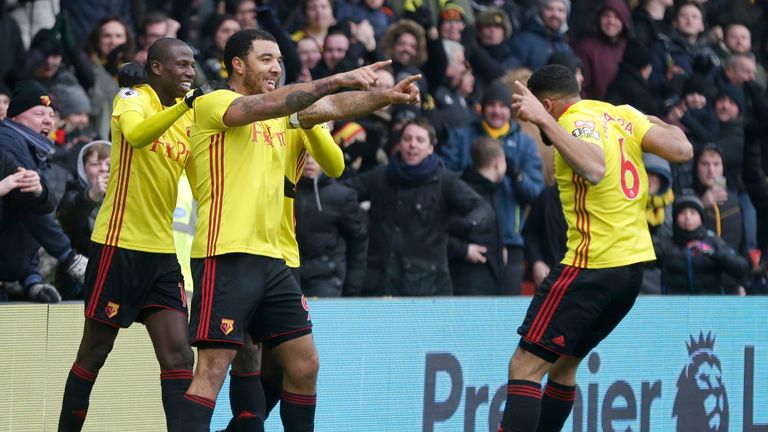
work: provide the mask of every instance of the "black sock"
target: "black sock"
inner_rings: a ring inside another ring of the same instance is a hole
[[[75,363],[74,363],[69,373],[66,383],[58,427],[58,432],[78,432],[82,429],[88,410],[90,394],[98,374],[87,371]]]
[[[167,428],[168,432],[175,432],[180,431],[180,418],[181,414],[183,397],[190,385],[192,380],[193,374],[192,370],[181,369],[177,370],[162,371],[160,375],[163,408],[165,412]]]
[[[210,432],[210,425],[215,406],[215,400],[208,399],[203,397],[187,393],[183,395],[182,407],[182,411],[180,423],[180,430],[187,432]]]
[[[280,400],[281,394],[281,389],[279,386],[275,387],[269,381],[262,379],[261,382],[265,398],[265,419],[269,417],[269,415],[274,408]]]
[[[536,432],[539,420],[539,415],[541,404],[541,384],[536,382],[523,380],[509,380],[507,387],[507,400],[499,432]]]
[[[569,416],[572,409],[575,398],[575,386],[570,386],[564,385],[548,380],[542,397],[541,406],[541,417],[537,432],[558,432],[562,429],[563,425]]]
[[[316,404],[316,395],[309,396],[296,394],[284,391],[281,392],[281,405],[280,412],[281,418],[285,432],[312,432],[314,429],[314,420]]]
[[[264,417],[265,407],[264,392],[261,385],[260,372],[240,374],[230,372],[230,386],[229,391],[230,401],[233,417],[226,429],[227,431],[254,432],[260,432],[264,431]]]

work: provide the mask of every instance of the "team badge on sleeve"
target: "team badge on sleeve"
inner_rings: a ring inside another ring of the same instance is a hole
[[[118,95],[122,98],[127,98],[138,97],[139,93],[135,90],[131,88],[122,88],[118,93]]]

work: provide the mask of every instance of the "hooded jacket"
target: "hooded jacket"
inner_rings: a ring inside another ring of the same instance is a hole
[[[71,240],[74,248],[83,255],[88,256],[90,245],[90,239],[98,212],[103,201],[93,201],[88,194],[90,189],[83,161],[83,156],[87,149],[97,144],[103,144],[112,145],[107,141],[94,141],[87,144],[80,150],[77,160],[77,169],[78,177],[68,182],[64,196],[59,204],[57,211],[57,216],[62,227]]]
[[[295,201],[296,235],[302,263],[300,269],[302,291],[309,296],[342,296],[359,295],[362,288],[366,267],[366,255],[368,243],[368,232],[354,190],[347,187],[326,176],[322,175],[315,179],[303,177],[298,181]]]
[[[584,79],[581,93],[583,98],[605,100],[608,86],[615,78],[625,50],[628,38],[632,33],[632,23],[629,10],[624,0],[606,0],[598,12],[598,26],[596,35],[584,38],[574,46],[574,50],[581,60]],[[607,9],[611,9],[617,14],[623,25],[622,33],[614,40],[609,39],[599,28],[599,16]]]
[[[557,31],[552,31],[544,25],[538,14],[525,23],[520,34],[513,36],[510,42],[515,57],[519,60],[522,65],[527,67],[532,70],[536,70],[545,65],[552,54],[556,52],[560,52],[573,55],[574,53],[565,36],[565,32],[562,28]]]

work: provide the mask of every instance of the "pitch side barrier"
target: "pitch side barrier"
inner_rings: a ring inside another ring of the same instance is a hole
[[[396,432],[495,432],[504,406],[507,362],[517,343],[516,331],[530,300],[523,298],[317,299],[309,301],[321,363],[318,387],[317,432],[389,431]],[[625,321],[585,360],[579,375],[575,409],[564,430],[570,432],[626,431],[645,432],[768,432],[768,297],[641,297]],[[0,390],[0,431],[55,431],[64,383],[79,342],[82,326],[82,304],[44,305],[0,305]],[[164,431],[158,369],[150,343],[141,324],[121,333],[113,354],[99,376],[91,400],[86,431]],[[224,384],[217,404],[211,430],[223,428],[229,418],[228,383]],[[266,424],[267,431],[282,431],[276,410]]]

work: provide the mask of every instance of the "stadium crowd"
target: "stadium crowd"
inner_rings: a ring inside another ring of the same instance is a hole
[[[514,295],[529,292],[564,255],[566,227],[553,174],[553,152],[533,125],[517,121],[512,110],[512,85],[546,64],[564,64],[579,76],[582,97],[629,105],[681,127],[695,147],[693,162],[672,165],[653,155],[643,157],[649,180],[647,216],[658,260],[647,265],[644,294],[765,294],[768,247],[768,101],[765,64],[768,59],[768,1],[762,0],[586,0],[572,3],[568,0],[165,0],[0,0],[0,169],[0,301],[81,299],[90,234],[110,176],[110,121],[121,65],[145,63],[149,46],[159,38],[174,37],[187,41],[196,51],[194,87],[227,77],[223,49],[230,35],[241,29],[260,28],[274,34],[284,58],[280,85],[321,78],[389,58],[392,66],[378,71],[380,87],[391,87],[405,77],[420,73],[421,106],[399,105],[331,125],[334,139],[344,152],[346,168],[340,180],[326,177],[310,157],[294,190],[296,234],[300,249],[302,290],[310,296]],[[187,188],[181,187],[174,222],[180,259],[188,257],[196,210]]]

